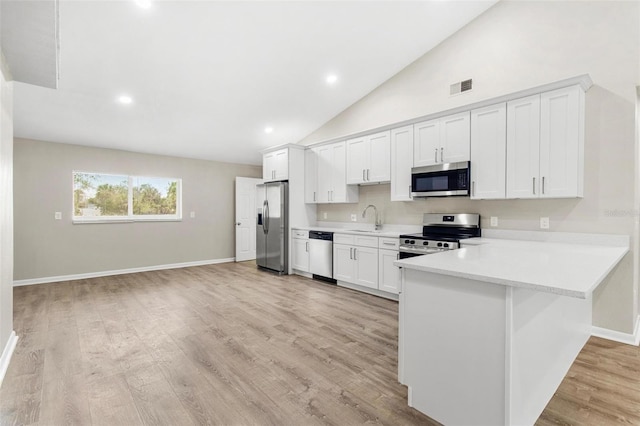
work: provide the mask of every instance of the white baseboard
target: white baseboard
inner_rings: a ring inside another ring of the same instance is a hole
[[[593,326],[591,334],[593,336],[602,338],[627,344],[632,345],[639,346],[640,342],[640,314],[636,319],[634,326],[634,332],[631,334],[603,328]]]
[[[0,358],[0,388],[2,385],[2,383],[8,369],[10,362],[18,341],[18,337],[14,331],[12,331],[10,336]]]
[[[20,286],[67,281],[118,275],[133,273],[172,269],[215,264],[233,262],[236,258],[225,258],[223,259],[214,259],[199,261],[178,263],[135,268],[95,272],[60,276],[56,276],[19,280],[13,282],[14,287]]]

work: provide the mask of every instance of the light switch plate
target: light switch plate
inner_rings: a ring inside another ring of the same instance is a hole
[[[327,219],[327,212],[323,212],[323,219]]]
[[[54,215],[55,220],[61,220],[62,216],[61,212],[55,212]]]
[[[350,216],[351,217],[351,221],[356,222],[357,220],[357,215],[352,213]]]
[[[549,219],[549,217],[541,217],[540,220],[540,228],[543,229],[549,229],[550,224]]]
[[[498,225],[498,217],[492,216],[490,219],[490,225],[493,227],[497,227]]]
[[[196,212],[192,211],[190,213],[190,218],[195,218],[195,213]]]

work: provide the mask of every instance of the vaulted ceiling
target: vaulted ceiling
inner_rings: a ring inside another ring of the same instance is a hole
[[[254,164],[260,163],[259,149],[299,141],[492,6],[498,0],[444,1],[116,1],[58,1],[59,77],[57,90],[21,82],[24,71],[14,72],[14,133],[18,137],[185,157]],[[328,84],[327,76],[334,74],[336,81]]]

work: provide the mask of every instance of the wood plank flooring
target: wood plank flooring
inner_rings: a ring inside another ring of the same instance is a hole
[[[2,424],[159,425],[218,424],[230,425],[399,424],[438,424],[406,405],[406,388],[397,383],[397,303],[296,276],[279,276],[259,271],[252,262],[143,273],[15,288],[14,293],[15,331],[21,337],[0,393],[0,420]]]
[[[297,276],[278,276],[258,271],[252,261],[136,274],[15,288],[14,293],[14,327],[20,339],[0,393],[0,424],[5,425],[187,425],[191,424],[246,425],[384,424],[391,425],[434,425],[438,424],[407,405],[406,388],[397,383],[397,303]],[[587,344],[536,424],[543,425],[592,425],[627,424],[640,425],[640,349],[592,337]]]

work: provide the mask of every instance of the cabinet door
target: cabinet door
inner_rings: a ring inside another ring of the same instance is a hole
[[[440,154],[440,162],[448,163],[452,162],[469,161],[470,157],[470,111],[446,117],[440,119],[440,142],[442,150]]]
[[[390,181],[390,132],[387,131],[368,136],[369,148],[369,163],[366,172],[366,178],[367,182],[386,182]]]
[[[355,262],[353,259],[353,247],[348,245],[342,245],[333,243],[333,278],[337,280],[353,283],[355,282]]]
[[[306,239],[295,239],[291,239],[293,244],[292,263],[292,268],[301,271],[305,272],[309,272],[309,241]]]
[[[378,289],[378,249],[374,248],[355,246],[353,255],[356,267],[356,277],[355,284],[371,288]]]
[[[274,164],[273,168],[274,172],[274,180],[288,180],[288,149],[282,149],[274,153]]]
[[[506,173],[506,198],[538,198],[540,190],[540,180],[539,176],[540,160],[540,94],[507,102],[507,139],[506,144],[507,148]]]
[[[317,174],[317,196],[316,198],[318,203],[328,203],[331,189],[331,177],[333,166],[332,167],[333,157],[333,151],[332,146],[327,145],[317,148],[313,148],[316,152],[317,166],[318,173]]]
[[[263,155],[263,179],[265,182],[272,181],[275,179],[274,175],[275,153],[271,152]]]
[[[540,197],[550,198],[559,197],[573,197],[582,196],[582,174],[584,131],[584,94],[578,85],[541,94],[540,155],[540,170],[541,186]]]
[[[346,184],[358,184],[366,182],[366,171],[369,166],[369,144],[366,138],[362,137],[346,141]]]
[[[506,104],[502,103],[471,111],[471,199],[505,199],[506,157]]]
[[[400,278],[401,278],[400,268],[393,264],[398,258],[399,252],[394,250],[381,250],[379,252],[379,282],[378,289],[387,292],[395,294],[399,293]]]
[[[440,162],[440,123],[438,119],[420,123],[414,125],[414,167],[426,166],[435,164]]]
[[[347,202],[346,171],[346,146],[345,142],[335,144],[331,145],[332,149],[332,172],[329,178],[331,181],[331,195],[330,202]]]
[[[413,165],[413,149],[414,131],[413,126],[406,126],[391,131],[391,139],[390,143],[391,155],[391,201],[407,201],[411,200],[411,169]]]
[[[317,203],[318,187],[317,189],[318,175],[317,152],[312,149],[305,149],[305,203],[309,203],[312,204]]]

